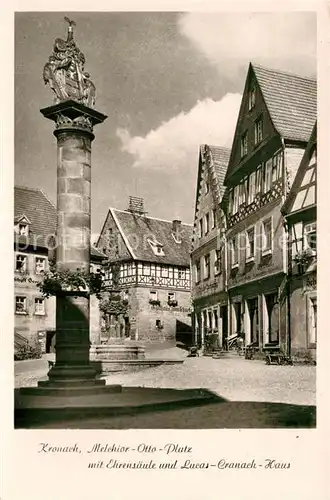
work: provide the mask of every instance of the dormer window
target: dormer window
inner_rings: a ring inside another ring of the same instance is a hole
[[[27,236],[28,234],[28,225],[23,223],[20,223],[18,227],[19,236],[20,235]]]
[[[18,216],[14,217],[14,228],[16,233],[20,236],[28,236],[29,234],[29,228],[30,222],[26,216],[24,215],[20,215],[22,216]]]
[[[163,245],[157,241],[155,240],[148,240],[148,242],[153,252],[156,256],[164,256],[165,254],[164,255]]]

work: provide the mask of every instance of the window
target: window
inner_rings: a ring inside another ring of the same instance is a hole
[[[271,159],[266,162],[265,167],[264,187],[264,193],[266,193],[271,190],[272,184],[272,159]]]
[[[168,303],[169,305],[173,305],[176,306],[177,304],[176,296],[175,292],[169,292],[168,295]]]
[[[232,263],[232,267],[237,266],[238,264],[238,239],[236,235],[232,240],[231,242],[231,246],[232,260],[231,258]]]
[[[205,216],[205,233],[206,235],[209,231],[209,214],[208,212]]]
[[[212,209],[211,214],[211,227],[213,230],[216,226],[216,210],[214,209]]]
[[[45,313],[45,302],[44,298],[37,297],[39,298],[35,298],[35,314],[38,315],[44,315]]]
[[[309,303],[308,319],[309,325],[309,347],[314,347],[316,346],[317,338],[317,299],[316,297],[310,298],[310,297],[307,299]]]
[[[247,231],[247,239],[246,244],[247,242],[246,255],[246,260],[253,260],[255,256],[255,229],[254,227],[248,230]]]
[[[161,277],[163,277],[168,278],[169,274],[169,268],[167,267],[162,267],[161,270]]]
[[[201,270],[200,261],[197,261],[195,267],[195,275],[196,283],[200,282],[201,278]]]
[[[254,139],[255,145],[257,145],[261,142],[263,138],[262,121],[262,116],[255,121],[254,132]]]
[[[221,270],[221,251],[222,250],[219,249],[215,250],[214,270],[214,274],[220,274]]]
[[[151,289],[149,296],[149,300],[152,301],[157,301],[158,299],[158,292],[156,291],[152,291]]]
[[[248,151],[247,133],[246,131],[242,136],[241,139],[241,158],[242,158],[247,155]]]
[[[208,254],[207,253],[204,257],[204,278],[205,280],[209,278],[210,276],[210,255]]]
[[[248,204],[250,204],[254,201],[256,189],[256,172],[252,172],[250,175],[249,179],[248,196]]]
[[[27,270],[27,257],[23,255],[16,255],[16,263],[15,270],[18,272],[25,273]]]
[[[27,236],[28,234],[28,224],[20,223],[18,229],[18,234],[20,235]]]
[[[304,245],[304,249],[308,249],[312,250],[313,253],[316,253],[316,249],[317,247],[316,243],[317,237],[316,226],[316,222],[312,222],[314,223],[305,224],[303,228]]]
[[[245,179],[239,186],[239,207],[246,203],[247,184],[247,179]]]
[[[273,220],[269,219],[267,220],[262,222],[263,238],[263,251],[262,249],[263,256],[272,252],[272,221]]]
[[[201,238],[203,235],[203,222],[201,218],[199,221],[199,237]]]
[[[148,242],[155,255],[160,256],[164,256],[163,246],[162,244],[155,240],[148,240]]]
[[[235,186],[234,190],[233,191],[233,214],[237,213],[239,204],[239,186]]]
[[[40,274],[44,272],[45,270],[45,258],[37,257],[36,256],[35,265],[35,272],[36,274]],[[99,271],[100,273],[100,270]]]
[[[262,189],[262,180],[263,168],[261,164],[257,169],[256,174],[256,181],[255,190],[256,194],[257,194],[261,193]]]
[[[15,301],[15,313],[18,314],[27,314],[26,299],[26,297],[22,296],[16,296]]]
[[[156,326],[158,329],[162,329],[163,327],[163,325],[160,319],[157,319],[156,322]]]
[[[282,177],[282,152],[279,152],[273,156],[272,163],[272,181],[273,183],[278,180]]]
[[[248,106],[249,112],[255,105],[255,89],[254,87],[250,89],[249,96]]]

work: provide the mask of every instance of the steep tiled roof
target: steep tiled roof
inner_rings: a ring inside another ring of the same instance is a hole
[[[258,65],[252,64],[253,69],[267,106],[274,125],[281,136],[285,139],[304,141],[308,141],[316,119],[317,107],[317,84],[316,80],[302,77],[280,71],[265,68]]]
[[[34,188],[15,186],[14,189],[14,222],[18,220],[23,215],[28,218],[31,223],[29,230],[30,230],[30,241],[40,247],[47,248],[50,243],[51,245],[50,235],[54,235],[56,231],[56,223],[57,219],[56,212],[56,208],[43,192],[42,190]],[[106,256],[92,246],[91,251],[92,256],[105,258]],[[25,244],[27,239],[24,236],[19,238],[19,241]]]
[[[133,213],[112,208],[111,210],[114,215],[122,235],[130,244],[130,251],[134,259],[142,261],[155,262],[180,266],[189,266],[193,226],[187,224],[181,223],[180,233],[181,239],[181,243],[177,243],[174,238],[172,232],[172,221],[163,220],[145,216],[138,215]],[[164,255],[155,255],[151,247],[148,243],[148,239],[159,242],[162,246]]]
[[[228,148],[217,146],[209,145],[211,151],[214,164],[215,172],[216,172],[219,186],[221,197],[223,196],[225,190],[224,181],[228,165],[230,157],[231,150]]]

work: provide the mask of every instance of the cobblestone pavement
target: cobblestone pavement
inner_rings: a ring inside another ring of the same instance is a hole
[[[137,386],[180,389],[189,388],[207,388],[222,397],[230,401],[270,402],[303,405],[316,405],[316,370],[314,366],[300,365],[290,366],[266,365],[263,361],[253,360],[249,361],[239,357],[232,357],[217,359],[205,357],[198,358],[186,358],[183,364],[175,365],[163,365],[158,367],[141,370],[137,372],[112,374],[106,378],[108,384],[120,384],[124,386]],[[38,380],[45,379],[49,367],[43,359],[38,366],[30,364],[33,369],[29,369],[29,362],[18,362],[25,363],[25,372],[15,362],[15,387],[31,386],[36,385]],[[163,358],[181,358],[185,355],[182,351],[173,349],[163,354]]]

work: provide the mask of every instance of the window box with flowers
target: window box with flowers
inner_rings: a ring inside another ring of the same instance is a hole
[[[297,268],[298,274],[304,274],[309,266],[312,262],[315,256],[312,250],[310,249],[306,249],[301,252],[297,253],[293,259],[294,264],[296,264]]]
[[[150,304],[154,306],[160,306],[160,300],[158,299],[150,299],[149,301],[149,305]]]
[[[78,268],[74,271],[67,270],[61,271],[57,270],[53,265],[50,270],[44,274],[41,281],[37,285],[43,296],[47,298],[51,296],[85,296],[96,295],[99,299],[101,298],[102,282],[102,275],[100,272],[92,273],[87,273]]]

